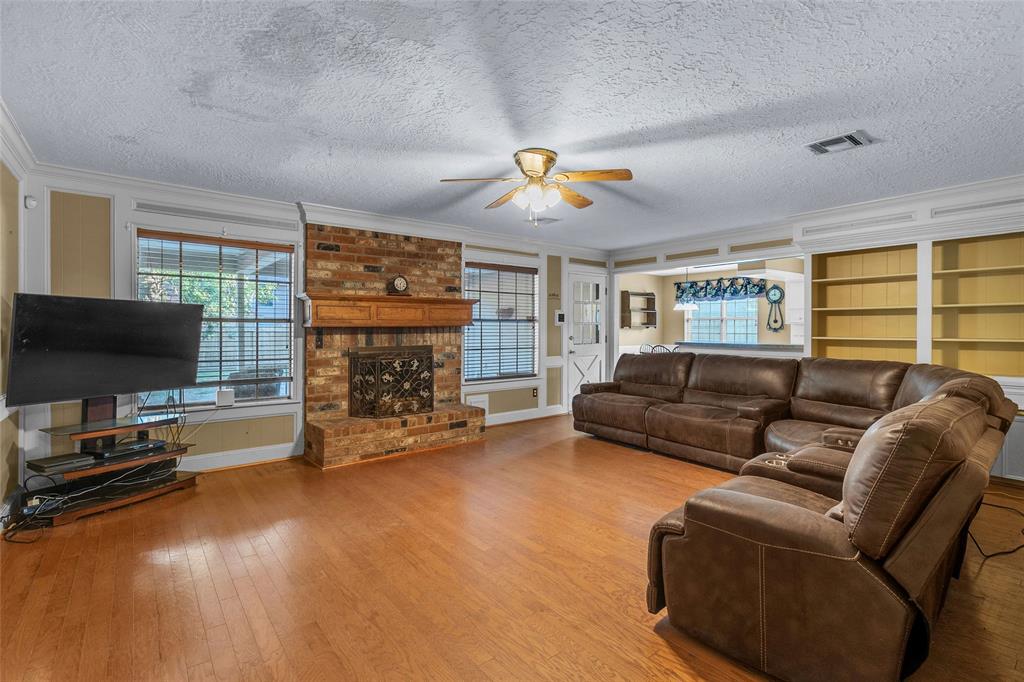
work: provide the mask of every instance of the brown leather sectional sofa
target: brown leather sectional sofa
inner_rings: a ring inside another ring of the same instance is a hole
[[[577,429],[740,471],[740,477],[696,494],[653,526],[648,549],[648,609],[655,614],[667,607],[671,624],[725,653],[771,675],[786,680],[896,680],[911,674],[928,655],[931,630],[964,557],[968,530],[1018,406],[1006,399],[998,383],[987,377],[931,365],[804,358],[798,362],[716,356],[672,357],[623,356],[612,383],[593,385],[573,402]],[[615,404],[629,405],[630,418],[606,423]],[[792,391],[784,399],[778,389],[788,381]],[[683,433],[709,424],[708,434]],[[780,368],[775,382],[761,373]],[[777,451],[748,455],[766,446]]]
[[[987,377],[941,366],[883,361],[842,360],[823,358],[781,359],[710,354],[666,353],[621,356],[611,382],[585,384],[573,401],[574,428],[601,437],[737,472],[752,459],[767,451],[788,452],[815,445],[852,451],[865,430],[883,415],[916,402],[951,381],[970,382],[989,397],[993,417],[1011,423],[1017,407],[1004,396],[998,383]]]

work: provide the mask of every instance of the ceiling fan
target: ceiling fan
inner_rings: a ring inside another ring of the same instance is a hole
[[[557,152],[542,148],[528,148],[515,151],[514,160],[524,177],[511,178],[476,178],[442,179],[441,182],[523,182],[485,207],[492,210],[510,201],[517,206],[530,211],[532,221],[536,222],[534,215],[564,200],[576,208],[581,209],[591,205],[593,201],[568,187],[563,183],[582,182],[621,181],[633,180],[632,172],[628,169],[613,169],[558,172],[549,177],[549,173],[557,161]]]

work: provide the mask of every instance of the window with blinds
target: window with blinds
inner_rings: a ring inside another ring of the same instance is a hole
[[[145,398],[147,405],[161,407],[170,396],[189,405],[213,404],[217,389],[233,388],[237,402],[290,398],[293,390],[293,249],[289,246],[139,230],[137,244],[137,296],[139,300],[204,304],[197,385],[183,390],[156,391]]]
[[[702,301],[697,303],[698,309],[687,315],[685,341],[693,342],[742,344],[758,344],[758,301],[755,297],[746,299]]]
[[[464,296],[478,301],[473,307],[473,323],[463,331],[463,373],[465,381],[475,381],[530,377],[537,376],[538,318],[538,272],[535,268],[468,262],[465,267],[463,286]]]

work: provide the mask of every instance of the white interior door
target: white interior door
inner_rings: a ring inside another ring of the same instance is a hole
[[[580,384],[603,381],[606,353],[607,276],[570,274],[571,305],[569,309],[568,366],[570,398],[580,392]]]

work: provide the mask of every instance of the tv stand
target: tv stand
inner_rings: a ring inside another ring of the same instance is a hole
[[[121,507],[177,490],[195,487],[198,474],[177,471],[176,459],[186,454],[191,444],[167,442],[158,445],[147,437],[150,429],[178,424],[182,416],[163,414],[116,418],[116,398],[110,397],[83,400],[82,422],[74,425],[46,428],[41,431],[52,436],[65,436],[80,444],[80,452],[100,451],[111,453],[107,455],[95,455],[92,462],[69,463],[67,467],[46,470],[46,476],[63,476],[64,483],[53,487],[33,490],[26,494],[29,499],[38,494],[71,492],[89,490],[74,498],[74,503],[51,518],[54,526],[63,525],[85,516]],[[137,484],[125,485],[119,479],[132,469],[146,467],[139,472]],[[117,442],[128,433],[136,437],[127,448]],[[103,485],[116,479],[120,482],[116,485]]]

